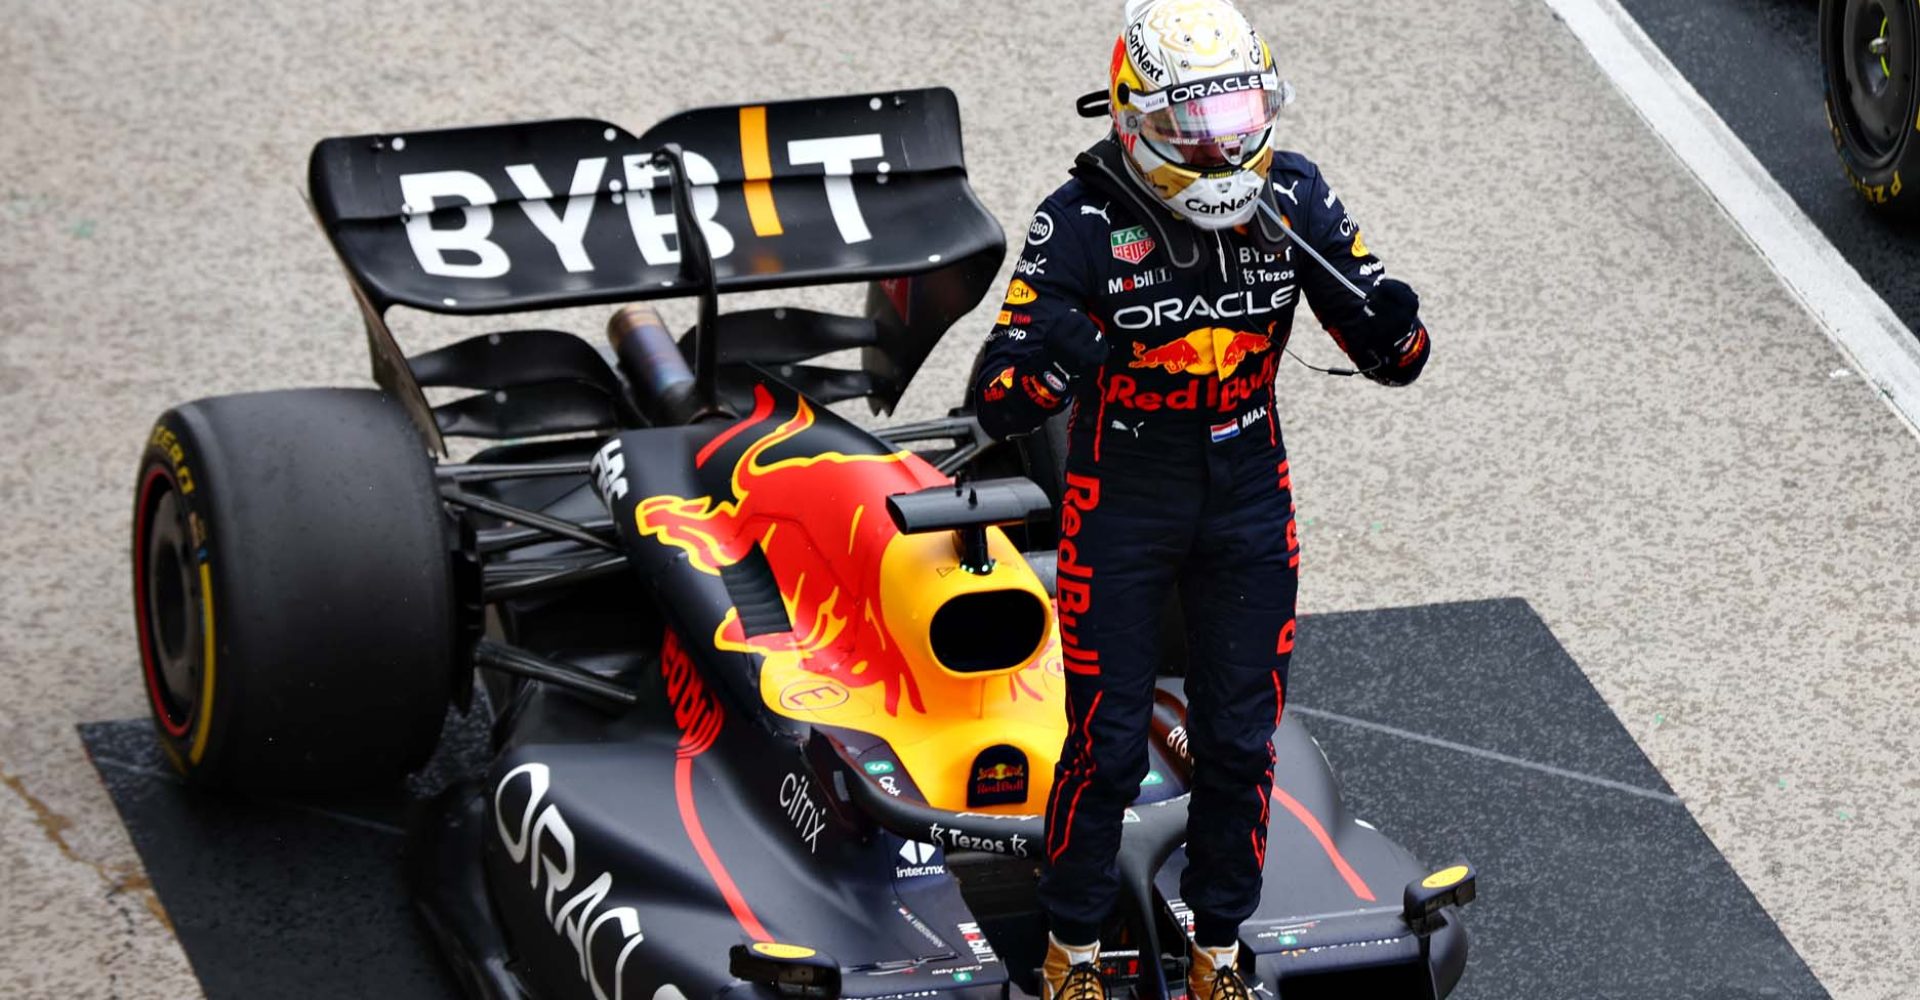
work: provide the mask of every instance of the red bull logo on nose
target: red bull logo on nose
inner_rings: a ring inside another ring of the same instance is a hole
[[[984,748],[973,761],[973,776],[969,784],[967,799],[969,807],[1009,804],[1026,801],[1029,791],[1027,756],[1018,748],[1005,743]]]
[[[1216,375],[1228,379],[1242,363],[1252,356],[1270,350],[1272,340],[1266,335],[1215,327],[1194,329],[1180,339],[1150,348],[1136,341],[1132,348],[1134,357],[1127,367],[1135,369],[1159,368],[1170,374]]]
[[[882,498],[951,482],[933,466],[910,452],[892,452],[843,426],[786,386],[755,385],[753,412],[710,435],[688,434],[685,446],[694,450],[692,486],[667,491],[640,476],[613,508],[645,541],[674,551],[682,573],[730,574],[745,561],[772,574],[786,620],[772,622],[763,609],[718,608],[698,629],[687,623],[662,655],[662,673],[690,755],[720,732],[719,702],[709,693],[707,652],[744,653],[758,658],[757,694],[767,710],[787,718],[873,734],[898,754],[882,781],[913,779],[929,803],[941,809],[1018,810],[1051,788],[1052,758],[1027,760],[1022,747],[1058,747],[1065,736],[1064,669],[1054,633],[1019,670],[980,677],[948,671],[932,653],[922,627],[934,604],[914,599],[959,560],[949,538],[902,534],[877,504]],[[996,529],[988,538],[1009,576],[1001,586],[1021,586],[1020,554]],[[1037,579],[1028,589],[1044,597]]]

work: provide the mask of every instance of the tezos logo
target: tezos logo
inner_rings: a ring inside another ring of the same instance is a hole
[[[611,505],[615,499],[624,498],[628,492],[628,486],[624,474],[624,459],[620,440],[616,438],[611,440],[597,452],[590,464],[590,470],[593,474],[597,490],[605,502]]]

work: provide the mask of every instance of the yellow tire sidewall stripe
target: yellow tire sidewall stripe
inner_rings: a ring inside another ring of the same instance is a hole
[[[203,688],[198,708],[199,717],[188,757],[190,764],[197,765],[202,759],[208,742],[214,705],[216,670],[216,644],[214,628],[214,610],[210,563],[203,561],[199,565],[203,616],[204,661]]]

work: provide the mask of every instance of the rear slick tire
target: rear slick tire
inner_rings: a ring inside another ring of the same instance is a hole
[[[209,398],[163,413],[150,434],[136,481],[131,558],[141,675],[162,750],[175,768],[194,783],[279,792],[340,790],[388,784],[424,763],[436,744],[453,687],[458,631],[446,517],[423,440],[394,401],[368,390],[304,389]]]
[[[1832,139],[1851,184],[1874,208],[1891,217],[1907,220],[1920,219],[1920,194],[1910,190],[1920,178],[1920,0],[1820,0],[1819,19],[1825,105]]]

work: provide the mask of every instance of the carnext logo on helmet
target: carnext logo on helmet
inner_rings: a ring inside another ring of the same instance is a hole
[[[1183,203],[1188,211],[1200,214],[1230,214],[1247,206],[1259,193],[1257,189],[1248,192],[1242,197],[1228,202],[1216,203],[1208,203],[1195,198],[1188,198]]]
[[[1167,75],[1164,66],[1156,60],[1148,48],[1148,44],[1142,23],[1137,22],[1129,26],[1127,33],[1127,47],[1129,58],[1135,67],[1148,82],[1159,82],[1165,80]]]

